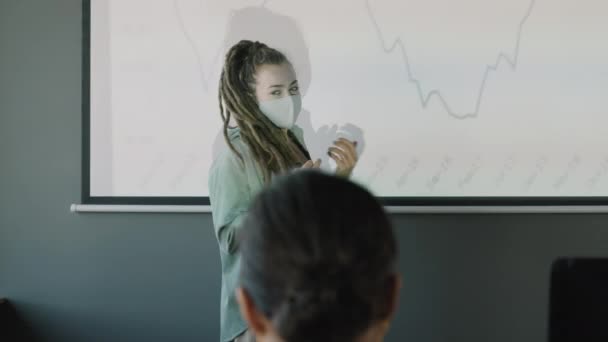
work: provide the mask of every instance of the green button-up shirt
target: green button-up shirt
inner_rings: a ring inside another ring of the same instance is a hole
[[[256,164],[252,154],[241,138],[239,128],[229,130],[229,138],[236,149],[243,157],[244,163],[228,148],[215,159],[210,171],[209,182],[209,194],[215,233],[219,246],[222,270],[221,306],[220,310],[221,330],[221,341],[231,341],[241,334],[248,328],[241,316],[235,294],[238,283],[240,264],[240,253],[238,252],[237,233],[253,198],[264,186],[264,182],[262,172]],[[304,146],[302,129],[294,125],[292,131],[303,147]]]

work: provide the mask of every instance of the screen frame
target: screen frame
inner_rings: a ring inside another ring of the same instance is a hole
[[[91,196],[90,190],[91,186],[91,175],[90,164],[91,160],[90,125],[90,83],[91,11],[91,0],[82,0],[82,187],[81,200],[83,204],[118,205],[202,205],[206,206],[210,205],[210,197],[191,197],[169,196],[158,197],[152,196]],[[608,206],[608,196],[570,197],[497,197],[377,197],[384,206],[401,207],[511,207],[525,207],[584,206]]]

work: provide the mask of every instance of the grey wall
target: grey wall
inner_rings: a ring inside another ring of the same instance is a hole
[[[13,300],[27,320],[46,341],[218,341],[220,271],[216,245],[209,215],[145,214],[70,214],[67,207],[80,198],[81,113],[80,108],[81,8],[78,0],[0,0],[0,294]],[[549,268],[553,258],[562,255],[608,255],[608,217],[597,215],[510,215],[490,216],[394,216],[401,248],[401,269],[405,277],[404,296],[389,341],[543,341],[546,337],[546,324]]]

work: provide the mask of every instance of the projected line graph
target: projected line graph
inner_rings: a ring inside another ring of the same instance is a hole
[[[201,83],[204,90],[208,92],[209,86],[209,81],[204,68],[202,60],[202,55],[198,48],[196,43],[194,39],[187,29],[184,19],[182,15],[181,10],[179,3],[179,0],[174,0],[173,5],[177,20],[179,24],[181,30],[185,38],[193,51],[195,55],[198,66],[200,78]]]
[[[180,30],[195,56],[196,61],[201,84],[203,89],[208,92],[210,84],[214,82],[212,74],[205,66],[203,54],[195,39],[196,32],[191,31],[187,24],[183,14],[182,6],[180,6],[180,0],[173,0],[173,8]],[[222,46],[218,46],[215,50],[216,50],[215,54],[208,68],[217,68],[223,52]],[[229,18],[233,16],[237,8],[228,8],[228,15]],[[263,0],[260,4],[255,6],[264,7],[268,4],[268,0]],[[201,20],[205,19],[205,13],[200,13]],[[203,0],[198,2],[203,5]]]
[[[196,61],[201,84],[204,91],[208,91],[211,81],[210,73],[205,70],[205,65],[203,55],[194,37],[195,32],[191,32],[189,28],[187,27],[186,22],[182,13],[182,8],[179,3],[179,0],[173,0],[173,7],[180,30],[195,56]],[[217,48],[214,56],[209,67],[214,68],[217,64],[222,52],[221,46]]]
[[[454,110],[448,102],[440,89],[433,89],[427,92],[424,91],[421,80],[417,78],[414,74],[406,46],[401,37],[397,37],[393,42],[387,42],[383,34],[369,0],[365,0],[366,8],[368,14],[374,27],[382,48],[386,54],[391,54],[397,51],[401,54],[406,70],[408,82],[414,84],[421,104],[424,109],[428,107],[432,100],[438,101],[448,115],[456,119],[476,118],[479,114],[487,84],[491,74],[498,71],[503,64],[508,65],[512,70],[516,70],[519,60],[521,40],[524,28],[534,9],[536,4],[536,0],[531,0],[524,16],[519,23],[514,47],[511,53],[500,51],[496,59],[495,63],[487,65],[483,74],[480,84],[475,103],[474,110],[469,112],[458,112]]]

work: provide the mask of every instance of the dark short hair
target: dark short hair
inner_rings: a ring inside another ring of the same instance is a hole
[[[367,190],[345,179],[315,171],[299,171],[290,175],[279,177],[254,200],[239,236],[241,256],[241,285],[251,297],[257,309],[271,319],[282,338],[290,342],[309,341],[351,341],[362,334],[373,323],[389,316],[391,309],[391,292],[397,256],[397,247],[393,229],[381,205]]]

